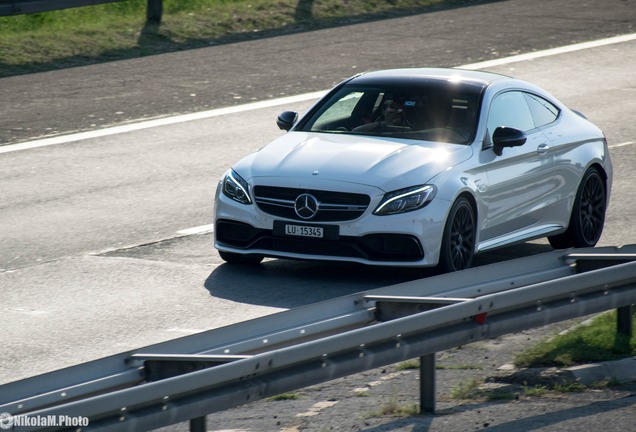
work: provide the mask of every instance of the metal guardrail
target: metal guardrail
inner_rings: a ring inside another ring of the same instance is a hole
[[[0,0],[0,16],[4,16],[45,12],[70,8],[80,7],[106,3],[125,1],[126,0]]]
[[[0,16],[7,16],[45,12],[64,9],[88,6],[107,3],[121,2],[127,0],[0,0]],[[159,25],[161,22],[163,7],[163,0],[147,0],[147,24],[152,24]]]
[[[334,299],[131,351],[0,386],[0,411],[16,416],[47,417],[51,416],[88,417],[90,424],[81,431],[139,431],[153,429],[191,419],[191,430],[205,430],[206,415],[260,399],[348,375],[418,357],[423,358],[422,407],[434,411],[434,353],[473,342],[610,309],[631,307],[636,301],[636,244],[619,248],[602,248],[559,251],[405,283]],[[20,431],[41,430],[38,426],[15,429]],[[45,430],[65,430],[54,427]]]

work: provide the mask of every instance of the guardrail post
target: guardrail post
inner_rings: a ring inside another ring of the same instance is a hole
[[[420,357],[420,414],[434,414],[436,401],[435,396],[436,389],[435,376],[436,361],[435,352],[427,355]]]
[[[632,305],[617,308],[617,333],[631,338],[633,334],[633,320],[634,306]]]
[[[207,432],[207,418],[208,417],[205,416],[196,418],[190,420],[190,432]]]
[[[162,0],[147,0],[147,16],[146,25],[151,25],[158,26],[161,24],[163,7]]]

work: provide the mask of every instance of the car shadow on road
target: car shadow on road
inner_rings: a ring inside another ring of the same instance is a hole
[[[215,268],[205,281],[205,287],[212,296],[242,303],[281,308],[293,308],[333,298],[419,279],[425,283],[425,279],[438,274],[434,269],[420,269],[389,267],[374,267],[355,264],[270,259],[256,265],[223,264]],[[476,256],[474,266],[480,266],[551,251],[553,249],[546,243],[527,243]]]
[[[257,265],[222,264],[213,271],[205,282],[205,286],[213,296],[244,303],[283,308],[292,308],[358,292],[421,278],[421,271],[414,269],[402,269],[379,267],[371,267],[357,264],[295,261],[272,259]]]

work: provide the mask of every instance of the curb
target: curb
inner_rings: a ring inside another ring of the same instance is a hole
[[[581,365],[563,369],[563,372],[571,375],[572,379],[586,385],[609,380],[621,383],[632,382],[636,381],[636,357],[629,358],[592,364]]]

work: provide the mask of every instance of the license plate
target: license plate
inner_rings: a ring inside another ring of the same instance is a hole
[[[324,237],[324,231],[322,227],[309,226],[297,225],[285,224],[285,235],[305,237],[322,238]]]
[[[273,222],[273,234],[277,237],[298,237],[319,239],[331,241],[336,241],[340,239],[338,225],[305,225],[288,221],[278,221]]]

